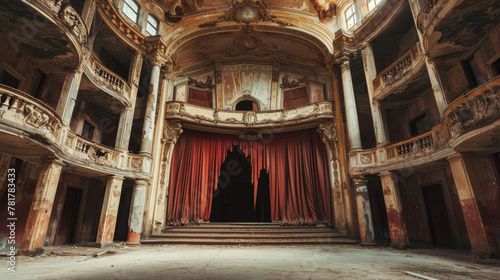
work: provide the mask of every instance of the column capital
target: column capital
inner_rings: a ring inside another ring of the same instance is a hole
[[[115,175],[110,175],[105,179],[112,180],[124,180],[124,177],[123,176]]]
[[[135,181],[134,188],[142,187],[146,187],[150,182],[150,180],[146,179],[136,179]]]

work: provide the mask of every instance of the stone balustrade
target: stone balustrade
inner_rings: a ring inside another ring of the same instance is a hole
[[[496,78],[491,80],[476,88],[450,104],[444,113],[447,122],[450,128],[451,138],[453,139],[465,134],[470,131],[489,124],[492,122],[497,120],[500,112],[500,78],[498,75]]]
[[[85,53],[84,58],[83,68],[85,72],[95,85],[99,87],[104,91],[110,94],[116,98],[126,103],[129,103],[130,97],[131,89],[126,80],[116,74],[101,63],[96,57],[89,53]]]
[[[414,166],[428,161],[427,157],[444,157],[449,151],[447,144],[449,137],[447,131],[448,129],[446,125],[440,125],[427,132],[409,139],[385,146],[372,149],[352,152],[349,154],[350,162],[350,169],[353,174],[358,172],[362,173],[367,171],[372,172],[380,172],[390,170],[397,168]]]
[[[419,43],[417,43],[407,52],[401,57],[380,73],[377,76],[373,81],[374,85],[375,93],[375,97],[379,99],[389,93],[392,85],[396,86],[402,83],[406,82],[406,77],[411,76],[410,72],[416,73],[420,66],[423,66],[425,62],[423,53],[421,52]]]
[[[176,119],[188,123],[223,128],[232,128],[245,130],[249,128],[268,128],[287,127],[307,124],[312,123],[311,127],[316,126],[318,119],[334,119],[334,110],[331,102],[320,102],[290,109],[257,112],[249,111],[242,111],[224,110],[202,107],[182,102],[168,102],[166,114],[166,119]]]
[[[80,45],[86,44],[88,39],[88,31],[83,20],[81,18],[77,11],[66,1],[56,0],[22,0],[23,2],[39,11],[45,15],[49,15],[55,23],[62,23],[65,29],[69,30],[70,34],[74,35]]]
[[[69,127],[65,126],[60,117],[49,105],[23,92],[0,84],[0,126],[3,130],[7,130],[20,134],[19,137],[35,139],[41,145],[46,145],[53,152],[55,156],[70,164],[93,169],[101,172],[129,177],[149,178],[150,174],[152,161],[150,156],[144,155],[130,154],[86,139],[70,131]]]

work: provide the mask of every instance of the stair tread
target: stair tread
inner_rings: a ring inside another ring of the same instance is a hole
[[[199,238],[207,237],[216,238],[229,237],[252,238],[311,238],[326,237],[330,238],[345,237],[349,237],[343,234],[329,233],[312,233],[290,234],[263,234],[241,233],[209,233],[211,234],[203,233],[168,233],[170,234],[152,235],[149,237],[154,238],[168,238],[172,237]]]

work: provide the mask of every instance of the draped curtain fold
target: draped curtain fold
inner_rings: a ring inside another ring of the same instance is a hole
[[[233,145],[240,145],[240,149],[247,155],[251,157],[252,173],[252,180],[254,184],[254,207],[256,202],[258,187],[258,177],[262,169],[267,169],[269,176],[269,183],[271,206],[271,218],[273,222],[279,222],[283,224],[298,225],[314,224],[320,222],[331,224],[330,181],[325,147],[314,129],[269,135],[258,141],[246,141],[238,139],[235,135],[216,134],[186,130],[180,137],[174,149],[171,171],[167,219],[169,223],[209,222],[212,203],[212,196],[217,186],[221,165],[225,160],[228,150],[232,150]]]

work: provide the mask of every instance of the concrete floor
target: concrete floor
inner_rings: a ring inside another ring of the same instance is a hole
[[[463,251],[430,249],[413,249],[401,251],[389,248],[371,248],[349,245],[328,245],[287,247],[283,246],[210,246],[177,245],[142,247],[127,247],[120,244],[106,249],[72,246],[48,247],[42,255],[32,258],[19,255],[16,260],[16,273],[9,272],[5,266],[5,271],[0,274],[2,279],[223,279],[408,279],[421,279],[404,273],[408,271],[439,279],[500,279],[500,260],[478,259]]]

